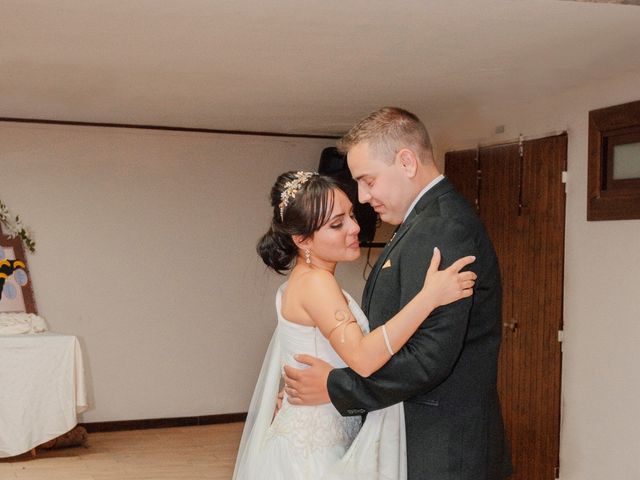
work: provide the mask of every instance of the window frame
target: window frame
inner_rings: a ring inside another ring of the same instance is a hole
[[[628,103],[595,110],[589,112],[589,150],[587,216],[587,221],[640,219],[640,178],[620,179],[613,179],[614,160],[613,150],[616,145],[640,142],[640,101]]]

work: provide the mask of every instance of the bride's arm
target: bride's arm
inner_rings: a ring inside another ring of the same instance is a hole
[[[429,267],[423,288],[409,303],[383,326],[377,328],[364,337],[355,321],[340,288],[333,275],[327,272],[317,271],[305,277],[305,294],[302,306],[345,363],[361,376],[366,377],[378,370],[391,358],[392,352],[397,352],[406,342],[435,308],[472,295],[472,289],[476,276],[473,272],[460,272],[460,270],[474,261],[474,257],[465,257],[457,261],[444,271],[438,271],[440,260],[440,252],[436,249]]]

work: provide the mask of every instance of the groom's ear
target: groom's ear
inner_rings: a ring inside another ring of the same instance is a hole
[[[403,170],[405,174],[408,178],[414,178],[417,172],[419,159],[418,158],[414,151],[408,148],[402,148],[397,154],[397,160],[400,166]]]

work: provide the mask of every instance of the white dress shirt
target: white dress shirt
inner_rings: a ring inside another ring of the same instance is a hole
[[[444,179],[444,175],[441,174],[433,180],[427,185],[422,189],[413,201],[406,212],[404,217],[403,222],[406,220],[410,213],[418,202],[424,195],[424,194],[442,180]]]

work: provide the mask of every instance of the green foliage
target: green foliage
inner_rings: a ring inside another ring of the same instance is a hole
[[[35,243],[30,232],[23,226],[19,216],[17,215],[13,217],[4,203],[0,200],[0,222],[5,226],[5,230],[8,236],[11,238],[19,237],[30,252],[35,253]]]

